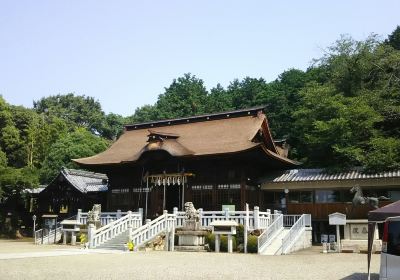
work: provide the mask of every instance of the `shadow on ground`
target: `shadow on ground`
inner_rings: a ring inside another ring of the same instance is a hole
[[[364,280],[368,279],[368,274],[366,273],[354,273],[350,275],[340,279],[341,280]],[[379,280],[379,274],[375,273],[371,273],[371,280]]]

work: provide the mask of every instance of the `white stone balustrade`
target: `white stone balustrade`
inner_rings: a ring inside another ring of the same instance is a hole
[[[240,224],[244,225],[246,217],[246,211],[229,211],[227,208],[223,211],[205,211],[200,208],[198,210],[199,214],[199,218],[202,227],[210,228],[210,224],[214,221],[221,220],[227,220],[234,221]],[[259,207],[255,206],[253,211],[249,211],[249,230],[260,229],[266,229],[270,225],[271,221],[271,214],[270,210],[263,212],[259,211]],[[172,213],[176,215],[176,227],[182,227],[185,214],[185,212],[179,210],[175,207]]]

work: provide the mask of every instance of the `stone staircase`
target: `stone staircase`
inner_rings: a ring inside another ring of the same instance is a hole
[[[261,252],[259,253],[262,255],[278,255],[282,254],[282,240],[288,232],[289,232],[290,228],[283,228],[283,230],[281,230],[279,234],[277,234],[270,244]]]
[[[95,248],[98,249],[119,250],[126,250],[126,245],[129,239],[128,234],[128,230],[124,231],[126,232],[123,232],[117,236],[112,239],[111,239],[97,247]]]

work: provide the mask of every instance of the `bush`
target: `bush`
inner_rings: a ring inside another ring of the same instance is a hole
[[[257,236],[251,235],[248,236],[247,245],[247,252],[250,253],[257,253],[258,249],[258,240]]]
[[[206,234],[205,243],[209,244],[209,247],[211,251],[215,251],[215,235],[211,233],[210,232],[207,236]],[[228,239],[226,235],[221,235],[220,250],[222,252],[227,252],[227,249]],[[237,247],[236,237],[234,235],[232,238],[233,251],[236,251]]]
[[[210,245],[209,246],[209,247],[211,251],[215,251],[215,235],[211,233],[208,233],[205,238],[205,243]]]
[[[242,224],[238,224],[240,225],[237,228],[237,232],[236,236],[237,244],[240,245],[238,244],[243,244],[244,242],[244,226]]]

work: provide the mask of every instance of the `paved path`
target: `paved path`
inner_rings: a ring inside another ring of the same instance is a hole
[[[4,252],[6,246],[0,246],[0,254],[10,256],[0,260],[0,279],[10,280],[19,279],[58,279],[63,280],[74,279],[125,279],[227,279],[231,280],[256,279],[319,279],[328,280],[332,279],[355,280],[366,279],[367,259],[366,254],[320,254],[320,248],[316,248],[291,255],[279,256],[262,256],[254,254],[198,253],[172,252],[121,252],[89,250],[67,249],[61,246],[50,246],[39,252],[38,246],[32,245],[33,252],[27,252],[30,246],[14,243],[14,247],[18,252],[18,246],[22,246],[24,251],[16,253]],[[372,279],[378,279],[380,255],[372,255]],[[9,258],[16,254],[24,258]]]
[[[78,255],[97,254],[122,254],[126,253],[121,251],[105,250],[93,250],[71,249],[63,249],[61,250],[43,251],[35,252],[31,252],[9,253],[0,253],[0,260],[16,259],[27,258],[49,257],[66,256]]]

